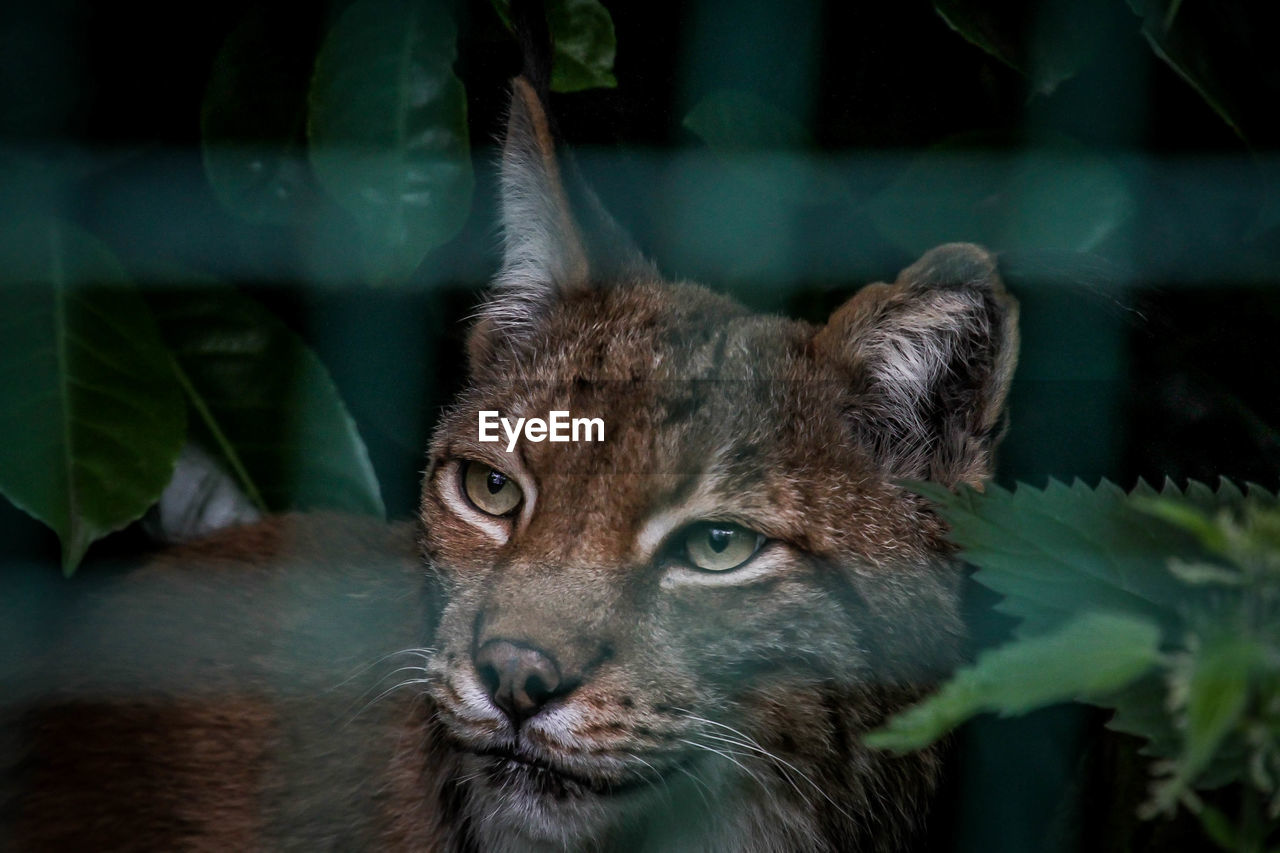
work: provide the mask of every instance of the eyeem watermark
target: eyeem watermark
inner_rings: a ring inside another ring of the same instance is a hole
[[[507,440],[506,450],[511,453],[522,434],[525,439],[534,443],[546,440],[553,442],[585,441],[594,442],[604,440],[604,422],[602,418],[571,418],[569,411],[550,411],[547,419],[537,418],[517,418],[514,423],[495,410],[480,410],[478,420],[478,441],[483,442],[497,442],[502,440],[498,427],[505,433]]]

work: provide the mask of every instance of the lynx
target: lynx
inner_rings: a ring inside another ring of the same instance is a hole
[[[987,250],[963,243],[934,248],[896,278],[861,290],[820,325],[760,315],[697,284],[665,281],[634,252],[601,251],[571,212],[538,87],[516,78],[500,168],[505,259],[468,338],[469,381],[434,432],[417,519],[397,525],[320,514],[278,517],[178,549],[88,597],[39,673],[58,684],[29,684],[7,748],[14,760],[3,831],[14,849],[390,849],[444,851],[898,851],[917,843],[942,766],[936,750],[898,758],[863,747],[859,736],[926,691],[962,654],[959,578],[940,519],[902,481],[980,485],[988,475],[1017,348],[1016,309]],[[476,430],[481,410],[516,419],[555,411],[604,421],[603,442],[479,442]]]

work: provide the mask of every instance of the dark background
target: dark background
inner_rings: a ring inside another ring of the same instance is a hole
[[[616,89],[552,96],[559,130],[606,203],[666,272],[726,289],[756,308],[820,320],[863,282],[892,277],[918,254],[882,237],[862,206],[935,147],[961,140],[972,149],[1008,156],[1068,137],[1075,150],[1123,161],[1134,195],[1134,214],[1124,227],[1086,255],[1022,248],[1004,253],[1004,269],[1023,308],[1023,359],[1011,396],[1011,424],[997,480],[1043,485],[1049,477],[1119,482],[1230,478],[1280,486],[1280,380],[1273,369],[1274,331],[1280,318],[1280,232],[1275,191],[1276,140],[1264,122],[1241,122],[1244,140],[1147,43],[1123,0],[990,4],[1016,51],[1028,51],[1045,32],[1083,33],[1088,61],[1050,93],[957,34],[928,2],[870,3],[705,0],[697,3],[608,3],[617,31]],[[458,4],[459,74],[465,84],[478,183],[468,225],[402,286],[313,287],[298,278],[245,274],[280,241],[270,229],[251,228],[220,209],[204,179],[199,153],[200,105],[218,48],[252,4],[244,2],[54,2],[7,2],[0,11],[0,147],[87,156],[100,166],[66,201],[66,213],[104,240],[147,285],[154,260],[221,272],[260,298],[314,346],[332,373],[366,440],[392,517],[412,514],[430,425],[464,377],[462,324],[497,262],[492,143],[500,133],[507,81],[520,67],[516,48],[487,1]],[[1076,712],[1054,711],[1015,723],[982,723],[963,736],[950,848],[972,850],[1097,849],[1116,808],[1088,797],[1089,781],[1116,771],[1111,746],[1097,746]],[[749,91],[795,117],[812,138],[799,154],[849,166],[842,191],[855,203],[773,219],[769,195],[745,193],[681,121],[704,96],[724,88]],[[1277,69],[1262,40],[1277,31],[1262,5],[1187,3],[1185,12],[1216,47],[1206,61],[1251,116],[1278,103]],[[705,215],[740,203],[758,216],[740,233],[722,221],[709,244],[672,209],[672,165],[685,157],[708,197],[688,195]],[[57,563],[54,535],[5,504],[0,509],[4,552]],[[783,274],[731,263],[755,250],[761,228],[782,240],[790,259]],[[295,10],[297,39],[316,42],[343,3],[319,3]],[[134,530],[96,545],[86,566],[145,546]]]

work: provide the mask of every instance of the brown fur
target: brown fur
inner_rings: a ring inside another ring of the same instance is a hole
[[[890,284],[868,286],[820,326],[756,314],[697,285],[663,282],[640,260],[599,278],[567,208],[541,107],[531,88],[517,81],[504,156],[505,266],[469,341],[472,380],[436,429],[414,528],[322,517],[282,517],[179,550],[90,603],[55,668],[57,689],[26,711],[10,822],[23,849],[243,849],[897,851],[917,839],[941,768],[934,750],[898,759],[862,747],[858,736],[922,693],[957,660],[963,629],[943,525],[899,478],[980,484],[987,475],[1016,351],[1016,313],[987,251],[964,244],[935,249]],[[519,418],[561,409],[606,421],[603,443],[522,443],[512,452],[476,438],[479,409]],[[676,546],[689,523],[732,522],[766,537],[761,551],[737,569],[716,575],[690,565]],[[480,658],[490,648],[516,649],[555,690],[518,724],[504,711]],[[488,517],[466,498],[461,475],[468,461],[484,463],[516,480],[524,496],[512,517]]]

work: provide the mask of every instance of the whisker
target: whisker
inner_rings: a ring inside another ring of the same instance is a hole
[[[665,790],[664,795],[668,802],[674,806],[674,802],[671,798],[671,794],[670,787],[664,775],[659,772],[652,764],[633,752],[625,752],[627,756],[645,766],[663,786]],[[646,778],[638,770],[632,769],[634,773],[641,778]],[[647,781],[650,787],[657,787],[653,781]]]
[[[811,800],[798,786],[784,767],[791,769],[816,788],[817,786],[802,772],[789,763],[765,749],[756,745],[740,742],[734,739],[724,737],[707,732],[701,732],[700,736],[743,748],[766,758],[775,764],[779,770],[779,774],[791,787],[808,808],[812,806]]]
[[[755,773],[727,752],[715,748],[708,745],[685,739],[681,739],[680,742],[719,755],[734,764],[745,772],[765,790],[768,791],[768,787],[762,779]]]
[[[708,785],[689,769],[677,764],[676,769],[691,779],[694,784],[694,789],[698,794],[704,805],[708,814],[714,813],[707,795],[712,793]],[[706,794],[702,793],[705,789]]]
[[[404,687],[431,683],[435,679],[423,678],[417,679],[407,679],[385,690],[368,702],[357,712],[342,725],[344,729],[357,719],[374,705],[395,691]]]
[[[735,742],[732,738],[717,737],[709,732],[701,732],[702,736],[711,737],[745,748],[757,751],[776,763],[793,771],[816,791],[841,814],[850,820],[854,820],[853,816],[838,803],[806,773],[762,746],[755,739],[743,732],[727,724],[695,715],[684,709],[672,709],[691,720],[723,729],[736,735],[743,740]],[[783,774],[791,786],[796,787],[789,775]],[[808,803],[808,798],[800,795]]]
[[[387,679],[404,672],[416,672],[421,673],[424,677],[428,675],[426,668],[422,666],[412,666],[407,666],[399,667],[376,678],[368,687],[352,700],[352,705],[358,703],[371,693],[379,688]]]
[[[410,654],[419,656],[425,661],[435,653],[435,649],[421,648],[408,648],[388,653],[371,662],[359,666],[346,678],[325,690],[329,692],[338,689],[367,672],[374,667],[396,656]]]

